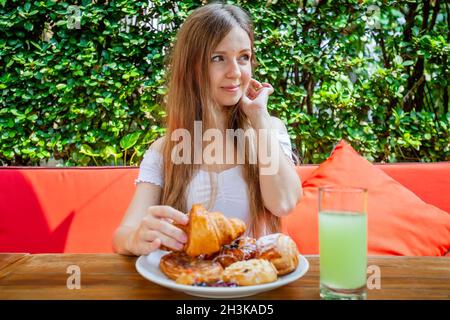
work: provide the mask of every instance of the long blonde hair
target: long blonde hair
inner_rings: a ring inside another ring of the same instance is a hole
[[[172,141],[170,137],[175,130],[182,128],[188,130],[194,138],[194,121],[202,121],[202,125],[206,127],[213,127],[217,122],[213,112],[208,112],[208,107],[217,109],[217,104],[212,99],[210,94],[209,71],[210,56],[215,48],[234,26],[238,26],[244,30],[250,38],[252,50],[252,70],[256,65],[253,46],[254,42],[252,21],[247,13],[237,6],[225,4],[209,4],[195,10],[185,21],[178,32],[176,41],[169,56],[166,76],[167,94],[164,100],[166,111],[165,125],[167,129],[163,152],[164,159],[171,159],[172,149],[181,141]],[[250,163],[249,158],[250,146],[246,142],[245,155],[245,162],[243,166],[243,177],[247,184],[250,213],[250,220],[249,231],[256,237],[265,231],[276,232],[280,230],[280,218],[273,215],[264,207],[260,186],[259,172],[258,165]],[[184,213],[191,209],[186,207],[187,182],[192,180],[194,172],[199,168],[199,164],[175,164],[171,161],[164,161],[164,185],[161,200],[162,204],[171,206]],[[237,104],[227,110],[227,129],[250,129],[250,121]],[[212,199],[216,189],[211,179]],[[194,154],[194,144],[191,142],[191,155]],[[251,139],[248,143],[255,143]]]

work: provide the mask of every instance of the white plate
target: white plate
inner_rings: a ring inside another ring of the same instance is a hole
[[[159,285],[194,296],[210,298],[236,298],[250,296],[277,288],[287,284],[300,278],[306,273],[309,268],[309,264],[305,257],[299,254],[299,264],[296,270],[289,274],[284,276],[280,276],[275,282],[264,284],[251,286],[231,287],[204,287],[185,285],[179,284],[169,278],[163,273],[160,271],[159,264],[161,257],[169,252],[158,250],[146,256],[140,256],[136,262],[136,269],[143,277]]]

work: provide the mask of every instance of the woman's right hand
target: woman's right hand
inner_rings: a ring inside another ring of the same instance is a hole
[[[182,250],[183,247],[187,240],[187,236],[184,231],[174,226],[172,222],[183,225],[188,224],[188,219],[187,215],[177,210],[170,206],[163,206],[159,205],[149,207],[146,214],[142,219],[137,229],[130,234],[127,245],[127,250],[136,255],[146,255],[156,250],[162,245],[175,250]]]

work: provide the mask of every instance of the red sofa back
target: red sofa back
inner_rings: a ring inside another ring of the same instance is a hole
[[[138,173],[138,168],[132,167],[47,168],[25,167],[2,167],[0,171],[0,252],[59,253],[91,253],[112,252],[111,243],[113,232],[120,222],[134,192],[134,181]],[[450,175],[450,162],[428,164],[418,163],[396,164],[381,164],[377,166],[415,193],[426,202],[434,205],[450,213],[450,186],[448,182]],[[297,167],[297,171],[302,180],[306,179],[317,166],[306,165]]]

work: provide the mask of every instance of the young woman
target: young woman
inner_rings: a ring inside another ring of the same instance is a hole
[[[252,23],[246,12],[237,6],[225,4],[209,4],[194,10],[181,27],[169,60],[167,77],[168,91],[165,101],[167,134],[154,142],[146,153],[141,164],[135,193],[121,224],[115,232],[113,246],[116,252],[127,255],[144,255],[157,249],[162,245],[175,249],[181,249],[187,238],[185,233],[171,223],[187,224],[186,215],[194,203],[201,203],[210,211],[219,211],[230,217],[237,217],[246,222],[248,235],[256,237],[280,231],[280,217],[287,215],[295,206],[301,195],[301,183],[295,169],[296,158],[293,154],[288,133],[282,121],[269,115],[267,105],[269,96],[274,90],[270,84],[252,79],[252,71],[255,66]],[[211,150],[211,144],[203,137],[199,143],[188,143],[182,154],[192,161],[175,162],[181,141],[192,140],[199,126],[205,134],[210,129],[215,129],[214,144],[222,146],[209,153],[211,159],[205,161],[206,150]],[[247,134],[244,146],[229,135],[229,131]],[[198,153],[200,147],[201,161],[196,161],[193,156]],[[255,153],[257,161],[251,161]]]

